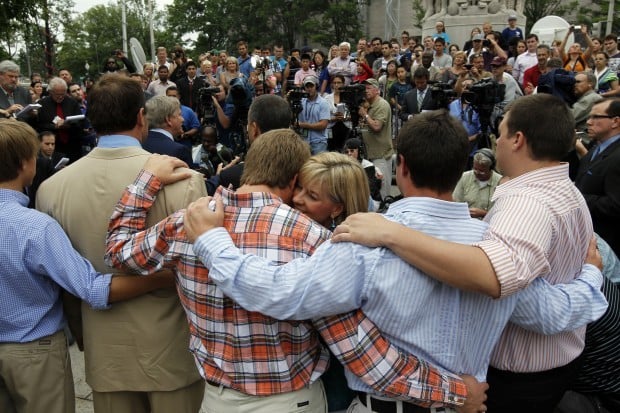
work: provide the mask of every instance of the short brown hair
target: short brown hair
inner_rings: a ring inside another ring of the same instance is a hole
[[[100,135],[112,134],[133,129],[137,124],[138,114],[145,104],[145,99],[142,85],[134,80],[127,77],[116,74],[108,74],[103,76],[93,87],[88,94],[88,103],[87,116],[96,132]]]
[[[28,161],[35,157],[39,149],[40,145],[36,131],[26,123],[13,120],[3,119],[0,122],[0,182],[6,182],[16,179],[22,166],[23,162]]]
[[[264,185],[274,188],[284,188],[288,185],[311,155],[309,145],[305,142],[293,131],[289,129],[275,129],[259,136],[251,145],[246,157],[244,171],[241,180],[241,185]]]

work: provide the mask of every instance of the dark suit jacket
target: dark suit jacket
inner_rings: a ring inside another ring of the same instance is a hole
[[[18,86],[15,90],[13,94],[15,103],[24,106],[24,107],[31,103],[31,99],[30,97],[29,90],[20,86]],[[0,91],[0,109],[6,109],[11,105],[7,97],[3,91]]]
[[[176,157],[187,163],[190,168],[193,164],[191,156],[191,152],[189,148],[179,143],[173,141],[168,137],[162,133],[150,130],[147,138],[145,142],[143,142],[142,147],[147,151],[153,153],[162,154]]]
[[[66,144],[61,141],[58,130],[52,120],[57,116],[56,107],[56,103],[49,95],[38,102],[42,106],[38,112],[38,118],[37,129],[39,132],[44,131],[51,131],[55,133],[56,137],[56,149],[60,152],[66,153],[72,163],[82,156],[82,146],[85,137],[84,128],[84,121],[72,122],[67,129],[70,140]],[[82,114],[80,106],[78,102],[72,98],[67,96],[62,102],[61,105],[63,111],[64,117],[78,115]]]
[[[195,78],[190,89],[189,79],[187,77],[183,77],[176,82],[177,87],[179,91],[179,96],[181,104],[190,107],[194,111],[196,111],[199,97],[199,89],[206,86],[204,80],[197,77]],[[191,98],[191,105],[190,102],[190,96]]]
[[[427,88],[423,100],[421,108],[418,108],[417,98],[418,98],[418,88],[413,88],[404,95],[404,102],[402,108],[400,112],[400,116],[403,121],[407,120],[409,115],[414,115],[419,113],[423,110],[433,110],[432,99],[430,88]]]
[[[620,256],[620,139],[596,156],[593,161],[591,157],[594,149],[581,159],[575,182],[585,199],[591,214],[595,231],[609,244],[616,254]]]

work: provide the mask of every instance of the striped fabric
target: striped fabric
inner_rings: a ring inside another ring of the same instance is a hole
[[[316,380],[326,370],[328,351],[320,344],[318,332],[309,321],[279,321],[255,312],[246,311],[230,299],[209,279],[208,272],[194,254],[192,245],[187,240],[183,225],[184,211],[179,211],[146,231],[138,232],[144,230],[146,213],[162,185],[157,178],[143,171],[124,193],[110,221],[106,264],[131,268],[143,274],[165,267],[176,267],[179,293],[190,324],[190,350],[194,353],[199,369],[206,380],[219,383],[247,394],[264,396],[297,390]],[[321,325],[323,337],[335,349],[344,349],[337,355],[356,374],[363,376],[363,380],[389,395],[418,399],[425,405],[462,404],[466,393],[464,383],[454,376],[440,372],[389,345],[380,335],[375,326],[360,312],[353,313],[325,320]],[[236,194],[220,188],[226,208],[225,228],[231,232],[235,243],[246,252],[256,254],[278,264],[311,254],[330,234],[327,230],[283,204],[280,199],[265,193]]]
[[[553,284],[571,281],[579,275],[593,231],[590,216],[584,199],[568,177],[568,164],[544,168],[527,173],[498,186],[493,198],[495,206],[485,218],[490,225],[484,240],[477,245],[488,255],[498,277],[504,297],[524,288],[537,277],[543,277]],[[584,347],[585,327],[569,332],[548,336],[527,331],[509,322],[492,356],[491,365],[496,368],[516,372],[533,372],[547,370],[565,365],[580,355]]]

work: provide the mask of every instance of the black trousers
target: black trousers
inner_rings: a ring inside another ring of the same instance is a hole
[[[569,388],[581,366],[581,358],[578,358],[567,365],[546,371],[531,373],[518,373],[501,370],[490,367],[487,374],[487,380],[489,387],[487,394],[488,398],[486,403],[489,413],[552,413],[555,407],[561,400],[565,392]]]

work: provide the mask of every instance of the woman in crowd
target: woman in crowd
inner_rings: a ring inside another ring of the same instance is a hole
[[[322,95],[326,93],[331,93],[330,80],[329,73],[327,67],[328,62],[325,53],[321,50],[317,50],[314,54],[313,59],[313,63],[315,72],[319,80],[319,84],[320,86],[319,91]]]
[[[495,157],[492,151],[488,147],[477,151],[474,156],[473,169],[469,171],[464,172],[461,178],[458,182],[453,193],[453,199],[457,202],[466,202],[469,207],[471,217],[482,219],[487,213],[494,203],[491,200],[497,185],[499,185],[502,176],[493,170],[495,166]]]
[[[349,138],[344,145],[343,152],[349,157],[358,161],[366,174],[368,182],[370,195],[370,210],[378,210],[381,200],[380,188],[383,177],[383,172],[371,162],[364,158],[362,141],[357,138]]]
[[[386,73],[380,76],[378,80],[380,86],[381,96],[387,100],[388,92],[391,87],[397,80],[397,71],[398,63],[394,60],[390,60],[387,64],[386,69]]]
[[[619,80],[617,74],[608,67],[608,63],[609,57],[607,53],[599,50],[594,56],[594,74],[597,79],[597,83],[596,88],[597,92],[603,96],[611,96],[616,94],[616,91],[619,87]]]
[[[366,80],[370,78],[374,77],[374,73],[372,69],[366,62],[365,58],[361,57],[361,58],[357,57],[357,74],[353,77],[352,82],[355,83],[361,83]]]
[[[435,23],[435,25],[436,33],[432,34],[433,39],[435,39],[439,37],[443,38],[445,41],[445,47],[449,47],[450,43],[451,44],[449,35],[446,33],[445,29],[445,25],[443,21],[439,20]]]
[[[201,62],[200,67],[202,75],[201,76],[205,81],[208,86],[219,86],[219,79],[214,76],[212,62],[207,58]]]
[[[521,39],[519,39],[516,44],[514,53],[512,53],[513,55],[508,58],[507,62],[507,66],[508,66],[506,70],[510,70],[509,73],[511,73],[512,68],[517,57],[518,56],[523,53],[527,50],[527,46],[525,41]]]
[[[331,87],[332,93],[325,95],[325,100],[329,103],[331,116],[328,126],[328,150],[333,151],[340,151],[344,142],[349,134],[352,126],[349,120],[349,114],[348,109],[345,104],[341,99],[340,94],[340,88],[345,86],[345,79],[343,75],[337,74],[332,77],[332,82]]]
[[[36,103],[43,97],[44,93],[43,85],[41,81],[33,81],[35,82],[31,82],[30,88],[31,94],[31,101],[32,103]]]
[[[144,63],[142,70],[143,70],[143,74],[147,77],[147,83],[146,88],[154,79],[155,72],[153,63],[147,62],[148,63]]]
[[[339,46],[337,45],[332,45],[330,48],[328,55],[328,62],[337,57],[339,57]]]
[[[231,56],[226,59],[226,70],[220,74],[220,83],[224,88],[226,92],[228,92],[229,86],[230,81],[235,78],[242,77],[244,76],[239,70],[239,66],[237,58]]]
[[[450,55],[454,60],[454,55],[458,52],[460,51],[459,46],[456,44],[452,44],[448,49]]]
[[[453,63],[451,67],[444,71],[438,76],[437,80],[441,82],[446,83],[453,85],[461,74],[465,71],[464,65],[466,62],[466,53],[462,51],[457,51],[453,57]]]
[[[226,71],[226,61],[228,56],[226,50],[221,50],[223,51],[219,51],[218,56],[217,64],[215,72],[215,75],[218,80],[219,81],[221,73]]]
[[[563,68],[568,71],[579,72],[585,71],[588,66],[587,62],[590,58],[592,51],[592,42],[587,32],[587,27],[582,25],[581,32],[588,45],[584,53],[582,53],[580,44],[576,42],[571,45],[570,46],[566,54],[565,49],[569,37],[573,30],[568,30],[563,40],[558,49],[563,63]]]

